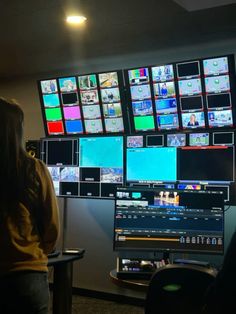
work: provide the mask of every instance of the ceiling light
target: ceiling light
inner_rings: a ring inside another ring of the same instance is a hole
[[[67,23],[75,25],[80,24],[82,24],[88,19],[84,16],[68,16],[66,20],[67,22]]]

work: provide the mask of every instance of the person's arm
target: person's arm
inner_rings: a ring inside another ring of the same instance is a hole
[[[55,247],[59,234],[59,230],[60,226],[59,221],[59,212],[57,200],[52,180],[49,172],[46,166],[42,161],[38,160],[37,165],[37,169],[41,182],[41,199],[42,197],[41,203],[42,225],[43,232],[41,235],[42,245],[43,251],[44,249],[45,254],[52,252]]]

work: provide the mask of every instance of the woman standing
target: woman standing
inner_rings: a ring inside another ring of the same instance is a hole
[[[0,128],[0,145],[1,149],[0,154],[0,313],[9,314],[15,314],[19,313],[30,314],[47,314],[48,310],[49,292],[47,274],[47,254],[51,252],[55,246],[59,231],[59,218],[57,202],[50,174],[42,161],[33,158],[28,155],[23,148],[22,142],[23,138],[23,125],[24,115],[22,110],[19,105],[14,102],[0,98],[0,115],[1,119]]]

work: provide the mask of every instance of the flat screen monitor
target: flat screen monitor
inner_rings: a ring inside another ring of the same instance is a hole
[[[75,166],[77,165],[78,143],[77,139],[63,139],[59,138],[57,139],[47,139],[43,140],[43,143],[45,163],[49,166]]]
[[[171,114],[157,115],[157,120],[158,128],[161,129],[178,129],[179,127],[179,123],[178,114],[176,113]]]
[[[143,136],[127,136],[127,141],[126,146],[129,148],[143,147]]]
[[[155,100],[156,110],[157,113],[160,114],[176,113],[177,111],[177,103],[176,98],[170,98],[166,99],[157,99]]]
[[[182,181],[209,182],[217,182],[215,183],[227,182],[229,183],[235,181],[235,148],[231,146],[216,146],[202,147],[185,147],[179,148],[178,153],[178,180]]]
[[[147,135],[146,138],[146,147],[160,147],[164,146],[164,135]]]
[[[113,247],[115,251],[130,251],[167,252],[201,253],[214,254],[223,254],[224,250],[224,204],[222,191],[175,190],[163,188],[154,188],[118,187],[116,191],[115,201],[114,222],[114,236]]]
[[[190,113],[192,112],[186,113],[182,113],[182,122],[183,128],[190,128],[188,129],[195,128],[201,128],[205,127],[205,121],[204,112],[202,111],[200,112],[196,112]]]
[[[180,96],[189,95],[197,95],[202,93],[201,79],[188,79],[186,80],[181,80],[178,82],[179,88],[179,92]]]
[[[163,82],[159,83],[155,83],[154,86],[154,94],[155,98],[164,98],[175,97],[175,95],[176,95],[174,82]]]
[[[136,101],[132,102],[132,107],[133,115],[135,116],[148,115],[152,115],[153,113],[152,101],[150,100],[143,100],[141,101]]]
[[[225,92],[230,90],[230,86],[229,77],[228,75],[224,75],[222,76],[206,77],[205,80],[206,92],[209,93],[214,93]]]
[[[71,105],[78,104],[78,96],[77,92],[71,92],[69,93],[63,93],[61,94],[62,100],[63,105]]]
[[[160,181],[176,181],[177,177],[177,153],[176,148],[172,147],[151,147],[147,148],[128,148],[126,152],[126,158],[127,156],[126,164],[126,168],[127,182],[146,183],[154,183]]]
[[[151,94],[150,85],[145,84],[143,85],[138,85],[132,86],[130,87],[131,95],[132,100],[138,100],[151,99]]]
[[[191,62],[179,63],[177,65],[177,72],[178,78],[198,77],[200,76],[200,70],[199,61],[189,61]]]
[[[128,71],[129,81],[130,85],[137,84],[148,83],[149,81],[149,75],[148,68],[140,68],[136,69],[132,69]]]
[[[202,96],[193,96],[191,97],[180,97],[180,103],[182,112],[183,111],[189,111],[198,110],[198,111],[203,109],[203,100]]]
[[[230,109],[228,110],[219,110],[213,111],[215,110],[208,111],[208,121],[209,127],[229,127],[233,126],[233,121],[232,110]]]
[[[230,108],[232,104],[231,98],[231,94],[229,93],[222,93],[220,94],[215,94],[207,95],[207,105],[208,109],[217,109],[217,110],[225,108]]]
[[[184,146],[186,145],[186,134],[183,134],[178,133],[174,134],[167,134],[167,146],[173,147]]]
[[[233,145],[234,143],[234,133],[232,132],[215,132],[217,133],[213,133],[213,145]]]
[[[75,77],[67,77],[65,78],[59,78],[59,87],[61,92],[68,92],[75,91],[77,90],[76,79]]]
[[[205,76],[214,75],[224,74],[229,72],[228,62],[228,58],[226,57],[219,57],[221,58],[217,58],[207,59],[203,60],[204,74]]]
[[[152,76],[153,82],[171,81],[174,80],[174,74],[173,65],[171,64],[167,65],[152,67]]]
[[[209,144],[209,133],[191,133],[193,134],[189,134],[189,145],[192,146],[208,146]]]

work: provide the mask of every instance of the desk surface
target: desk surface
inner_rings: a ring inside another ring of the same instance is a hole
[[[110,272],[110,277],[112,281],[113,282],[118,285],[125,288],[133,289],[141,291],[147,291],[149,284],[149,280],[135,279],[126,279],[118,278],[116,269],[115,269]]]
[[[80,259],[83,258],[85,251],[86,250],[81,250],[81,251],[75,254],[60,254],[59,256],[55,257],[48,258],[48,266],[51,266],[59,264],[72,262]]]

